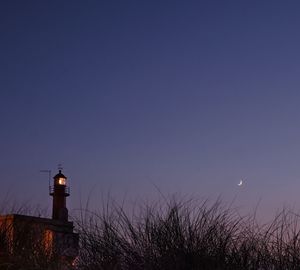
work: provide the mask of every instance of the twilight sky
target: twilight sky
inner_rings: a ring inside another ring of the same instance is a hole
[[[72,193],[69,203],[71,209],[78,207],[80,199],[85,200],[90,192],[93,205],[99,205],[101,194],[111,193],[114,198],[153,199],[157,197],[157,187],[166,195],[176,193],[203,198],[214,198],[220,195],[226,200],[233,200],[240,207],[253,207],[261,200],[262,209],[275,210],[285,204],[300,208],[300,90],[300,15],[300,1],[257,0],[155,1],[127,0],[76,1],[4,0],[0,2],[0,161],[1,196],[7,193],[18,201],[30,200],[32,204],[50,205],[47,175],[38,172],[42,169],[51,169],[55,175],[58,162],[63,164],[65,174],[69,177]],[[245,185],[240,188],[236,184],[243,178]]]

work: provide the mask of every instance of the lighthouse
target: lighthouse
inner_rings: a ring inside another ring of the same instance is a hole
[[[65,222],[69,221],[68,220],[68,210],[66,206],[66,199],[70,194],[70,190],[68,186],[67,185],[67,177],[59,170],[58,174],[57,174],[53,177],[54,181],[54,185],[49,187],[49,195],[53,197],[52,218],[53,220],[57,220]]]

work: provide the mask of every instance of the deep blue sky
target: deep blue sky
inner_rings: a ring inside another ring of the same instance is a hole
[[[237,205],[251,207],[260,199],[267,209],[276,209],[286,203],[300,208],[300,122],[300,53],[300,1],[244,1],[173,1],[22,1],[6,0],[0,2],[0,124],[0,168],[1,194],[8,192],[18,201],[30,199],[33,204],[50,205],[47,190],[47,176],[39,173],[39,169],[52,169],[54,175],[58,163],[63,163],[65,174],[69,177],[72,190],[70,208],[79,207],[79,197],[85,199],[92,190],[93,204],[99,204],[99,194],[109,192],[117,198],[155,198],[158,192],[155,185],[165,194],[178,193],[213,198],[221,194],[226,201],[235,198]],[[241,189],[236,186],[241,177],[246,183]]]

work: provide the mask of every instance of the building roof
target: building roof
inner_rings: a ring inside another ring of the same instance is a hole
[[[39,217],[31,216],[16,214],[9,214],[7,215],[0,215],[0,224],[4,222],[12,222],[10,223],[19,222],[25,222],[43,225],[43,226],[51,228],[52,230],[59,231],[72,232],[74,227],[73,222],[67,221],[56,220],[48,218],[43,218]]]

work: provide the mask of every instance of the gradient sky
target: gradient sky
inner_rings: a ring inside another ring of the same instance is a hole
[[[30,200],[32,204],[50,205],[47,176],[38,172],[42,169],[51,169],[55,175],[58,162],[63,164],[65,174],[69,177],[72,193],[69,203],[70,208],[77,208],[81,197],[84,201],[91,191],[92,204],[99,205],[101,194],[110,192],[114,198],[155,199],[159,189],[165,195],[176,193],[203,198],[214,198],[220,195],[226,200],[235,199],[237,206],[254,207],[260,199],[262,207],[275,210],[286,203],[300,209],[300,90],[300,15],[300,1],[257,0],[241,1],[208,0],[204,1],[121,1],[61,1],[3,0],[0,4],[0,124],[0,177],[2,198],[7,192],[18,201]],[[241,188],[236,187],[241,178],[246,184]]]

